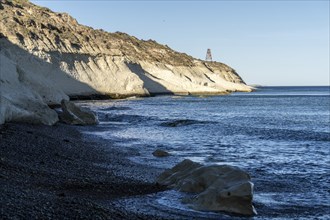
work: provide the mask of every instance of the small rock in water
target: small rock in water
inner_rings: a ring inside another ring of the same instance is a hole
[[[154,155],[152,156],[159,157],[166,157],[170,155],[169,153],[163,150],[158,149],[152,153]]]

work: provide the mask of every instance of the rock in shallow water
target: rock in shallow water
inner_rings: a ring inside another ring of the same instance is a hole
[[[93,125],[98,124],[98,120],[95,114],[87,109],[83,109],[77,106],[73,103],[69,101],[65,100],[61,100],[61,104],[63,112],[60,116],[60,120],[68,124],[79,125]]]
[[[191,207],[197,210],[214,211],[222,211],[251,216],[257,214],[252,204],[253,196],[253,184],[250,180],[250,176],[244,171],[237,167],[226,165],[216,165],[204,166],[190,160],[185,160],[168,170],[167,170],[158,177],[157,183],[168,186],[168,187],[177,189],[180,191],[192,193],[197,193],[195,196],[183,199],[185,202],[189,203]]]
[[[159,157],[166,157],[170,155],[169,153],[163,150],[158,149],[156,150],[152,153],[154,155],[152,156]]]

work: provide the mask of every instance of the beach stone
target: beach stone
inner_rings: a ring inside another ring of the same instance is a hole
[[[237,167],[226,165],[210,165],[206,166],[189,160],[185,160],[163,173],[157,178],[157,184],[165,185],[183,192],[196,193],[194,196],[184,198],[184,202],[192,208],[197,210],[212,211],[221,211],[250,216],[257,214],[252,202],[253,198],[253,184],[248,173]]]
[[[163,150],[158,149],[156,150],[152,153],[154,155],[152,156],[159,157],[166,157],[170,155],[169,153]]]
[[[62,100],[61,102],[61,106],[63,111],[61,115],[60,116],[60,120],[65,123],[75,125],[93,125],[98,124],[98,120],[96,115],[92,112],[89,110],[81,108],[77,106],[72,102],[66,100]]]

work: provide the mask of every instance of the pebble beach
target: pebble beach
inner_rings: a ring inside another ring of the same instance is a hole
[[[0,181],[1,185],[0,192],[0,215],[2,219],[35,219],[39,218],[46,219],[161,219],[161,217],[140,213],[132,213],[117,205],[113,205],[117,199],[138,196],[161,191],[165,189],[155,184],[154,180],[161,170],[134,164],[126,159],[127,153],[111,147],[111,142],[84,136],[79,131],[78,127],[61,124],[50,126],[9,123],[0,126]]]

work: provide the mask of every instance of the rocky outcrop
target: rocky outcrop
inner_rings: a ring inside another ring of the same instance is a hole
[[[36,56],[32,55],[20,47],[13,44],[3,37],[0,41],[0,124],[9,121],[16,121],[52,125],[58,121],[58,117],[55,111],[49,108],[48,105],[59,104],[64,99],[69,100],[68,95],[57,85],[61,84],[69,87],[83,88],[92,91],[94,90],[87,85],[79,82],[60,70]]]
[[[0,53],[5,58],[3,62],[13,63],[20,72],[20,77],[24,79],[26,89],[31,89],[30,93],[38,94],[43,105],[50,104],[59,104],[60,100],[69,96],[96,95],[106,95],[111,97],[136,96],[146,96],[154,94],[221,94],[233,91],[251,91],[251,87],[247,86],[235,71],[225,64],[214,62],[205,62],[191,57],[186,54],[176,52],[168,47],[151,40],[145,41],[123,33],[108,33],[102,30],[96,30],[80,24],[73,18],[65,13],[55,13],[46,8],[37,6],[26,0],[1,0],[0,5]],[[21,117],[14,112],[10,117],[7,110],[11,108],[7,104],[7,90],[2,89],[4,82],[0,81],[1,97],[2,106],[0,122],[6,121]],[[16,72],[1,68],[0,73],[4,79]],[[11,88],[16,91],[21,91],[17,88]]]
[[[232,213],[250,216],[257,214],[252,204],[253,194],[253,185],[249,175],[238,167],[223,165],[216,165],[204,166],[198,163],[193,162],[190,160],[185,160],[168,170],[167,170],[158,177],[157,181],[158,183],[184,192],[195,193],[195,195],[184,199],[185,202],[189,203],[191,207],[198,210],[217,211],[224,211]]]
[[[0,95],[0,125],[6,121],[14,121],[52,125],[58,121],[58,117],[56,112],[52,110],[46,105],[44,100],[51,97],[54,101],[57,98],[63,99],[64,98],[68,99],[68,97],[62,92],[55,89],[51,91],[52,85],[43,78],[35,79],[34,75],[19,68],[19,66],[11,60],[4,56],[2,49],[0,52]],[[43,96],[41,95],[43,91],[48,92]],[[30,89],[32,85],[35,89]],[[45,83],[42,86],[41,83]]]
[[[62,111],[63,111],[60,115],[60,120],[65,123],[75,125],[95,125],[99,123],[97,117],[94,113],[87,109],[84,109],[75,105],[74,103],[66,100],[62,100],[61,103]]]

